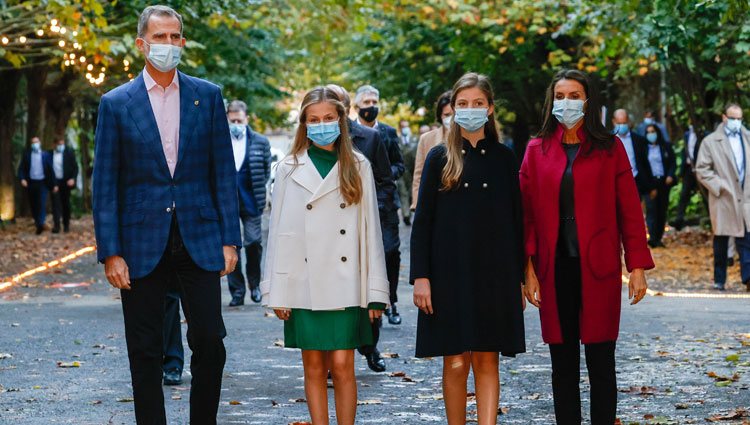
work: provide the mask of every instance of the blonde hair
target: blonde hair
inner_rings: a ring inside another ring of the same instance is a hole
[[[442,175],[441,179],[442,185],[441,190],[450,190],[456,187],[459,183],[462,175],[464,162],[463,153],[463,139],[460,128],[454,119],[451,124],[451,127],[446,140],[446,157],[447,161],[442,171]],[[492,86],[488,77],[484,75],[475,73],[466,73],[455,84],[452,90],[450,101],[451,105],[455,112],[457,95],[463,90],[476,87],[480,89],[487,97],[488,106],[494,104],[494,96]],[[494,117],[490,117],[484,127],[485,139],[490,142],[499,143],[499,137]]]
[[[339,118],[340,135],[334,143],[338,158],[339,168],[339,189],[346,203],[350,205],[360,203],[362,196],[362,183],[349,134],[347,118],[344,105],[334,91],[325,87],[316,87],[306,94],[302,102],[299,117],[299,123],[290,154],[294,157],[295,169],[298,164],[298,156],[308,149],[313,142],[307,137],[307,128],[306,124],[307,108],[311,105],[326,102],[335,105]]]

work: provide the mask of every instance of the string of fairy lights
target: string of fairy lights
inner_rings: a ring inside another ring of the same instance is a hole
[[[56,46],[63,51],[62,65],[66,68],[75,68],[81,71],[92,86],[101,86],[108,74],[108,66],[98,63],[101,59],[94,57],[87,57],[84,51],[84,46],[78,42],[77,38],[79,34],[77,30],[72,30],[64,26],[57,19],[53,18],[40,28],[28,35],[9,36],[5,35],[0,36],[0,47],[24,47],[51,41],[58,37]],[[130,62],[126,59],[122,61],[123,71],[130,72]],[[132,80],[133,74],[128,72],[128,78]]]

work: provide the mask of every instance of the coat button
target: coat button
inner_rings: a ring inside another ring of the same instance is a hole
[[[468,183],[464,183],[464,187],[467,188],[469,187],[469,184]]]
[[[489,187],[488,186],[488,184],[487,183],[483,183],[482,187],[485,188]]]
[[[465,156],[466,152],[463,148],[461,152],[463,153],[461,154],[464,154]]]
[[[341,235],[344,235],[346,233],[345,229],[341,229],[340,232]]]
[[[346,260],[348,259],[344,256],[345,257],[341,257],[341,261],[344,262],[348,261]]]
[[[340,206],[341,210],[342,209],[346,208],[346,204],[345,203],[341,203]]]
[[[304,260],[307,264],[307,260],[308,261],[306,257]]]
[[[171,211],[171,207],[167,207],[166,210],[167,213],[170,213]]]
[[[484,150],[486,149],[481,149],[481,151],[480,151],[482,155],[484,155],[486,151]]]
[[[314,207],[310,204],[307,204],[306,207],[309,211],[310,210]]]

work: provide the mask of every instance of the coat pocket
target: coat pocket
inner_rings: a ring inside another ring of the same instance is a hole
[[[276,243],[276,249],[274,267],[273,273],[289,273],[298,268],[300,263],[304,264],[306,260],[304,249],[304,240],[298,240],[296,233],[278,233]]]
[[[201,207],[200,210],[200,216],[205,220],[213,221],[217,221],[219,220],[218,215],[215,209],[211,207]]]
[[[588,245],[587,256],[588,265],[594,277],[598,279],[603,279],[611,277],[621,272],[621,267],[619,251],[619,247],[605,229],[601,229],[592,237]]]
[[[126,226],[130,226],[142,223],[146,216],[142,213],[122,213],[120,219],[120,225],[124,227]]]

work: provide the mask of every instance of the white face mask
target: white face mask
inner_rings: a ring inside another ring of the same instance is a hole
[[[584,116],[583,110],[585,102],[584,100],[576,99],[560,99],[558,100],[554,100],[552,112],[559,122],[569,128],[574,127]]]
[[[162,72],[168,72],[176,68],[180,62],[182,49],[181,47],[168,44],[150,44],[144,40],[144,44],[148,46],[148,50],[147,59],[156,69]]]
[[[451,124],[454,116],[450,115],[443,118],[442,121],[443,126],[447,129],[450,129]]]
[[[737,119],[729,118],[727,121],[726,126],[729,131],[733,133],[735,133],[739,132],[742,126],[742,121],[741,119]]]

